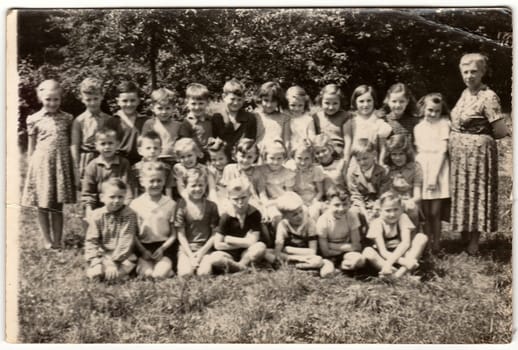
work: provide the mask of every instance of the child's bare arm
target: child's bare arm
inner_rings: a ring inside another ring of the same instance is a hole
[[[180,247],[186,254],[189,258],[192,258],[193,254],[192,250],[191,250],[187,239],[185,233],[185,228],[183,227],[178,227],[177,229],[178,239],[180,246]]]
[[[313,255],[316,253],[310,248],[303,248],[288,246],[287,246],[284,248],[284,252],[287,254],[292,255]]]
[[[170,235],[166,241],[162,244],[162,246],[164,249],[165,250],[169,248],[174,242],[177,238],[177,233],[173,223],[171,221],[170,226]]]
[[[214,237],[214,248],[218,250],[231,250],[236,249],[236,247],[227,243],[224,241],[225,237],[225,236],[220,233],[216,232],[215,236]]]
[[[142,244],[139,238],[137,236],[135,239],[135,246],[137,250],[141,253],[143,259],[146,260],[151,260],[152,252],[148,251]]]
[[[80,147],[82,135],[81,127],[79,123],[75,120],[74,120],[72,124],[71,133],[71,145],[70,147],[72,159],[75,167],[79,167],[80,151]]]
[[[380,151],[378,162],[378,164],[382,165],[386,165],[384,164],[384,160],[386,153],[386,138],[381,136],[379,137]]]
[[[214,243],[214,236],[213,234],[197,252],[199,259],[200,259],[205,255],[206,255],[209,250],[213,247]]]
[[[280,223],[277,227],[276,233],[275,246],[275,254],[277,258],[280,257],[281,253],[284,248],[285,241],[284,237],[285,233],[285,229],[282,223]]]
[[[340,250],[334,249],[331,247],[326,237],[321,237],[319,236],[318,240],[320,249],[324,257],[336,256],[342,253]]]
[[[349,162],[351,156],[351,152],[352,136],[350,133],[349,122],[345,122],[343,129],[344,139],[344,154],[343,152],[344,159],[346,163],[350,163]]]
[[[33,153],[35,149],[36,143],[36,135],[29,135],[28,140],[28,149],[27,153],[29,157],[32,156]]]
[[[226,236],[225,237],[224,241],[234,247],[239,248],[248,248],[259,240],[259,232],[257,231],[249,231],[246,235],[245,237]]]

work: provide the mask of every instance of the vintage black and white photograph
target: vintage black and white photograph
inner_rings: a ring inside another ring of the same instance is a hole
[[[15,343],[103,343],[383,344],[503,344],[512,342],[512,41],[512,9],[505,7],[190,8],[95,8],[11,9],[8,14],[8,86],[14,96],[7,103],[7,293],[6,340]]]

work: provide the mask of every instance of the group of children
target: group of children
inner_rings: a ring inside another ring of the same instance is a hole
[[[246,87],[236,79],[228,80],[223,87],[222,109],[219,113],[209,114],[209,90],[202,84],[189,84],[186,90],[185,106],[179,106],[177,95],[164,87],[150,94],[152,118],[139,114],[137,109],[141,100],[138,86],[130,81],[119,84],[116,100],[120,109],[111,117],[99,109],[104,96],[102,82],[95,78],[86,78],[80,85],[80,97],[87,110],[75,118],[60,109],[62,91],[57,81],[45,80],[36,90],[43,109],[27,118],[29,166],[22,201],[24,205],[38,207],[38,222],[47,248],[60,248],[62,239],[64,203],[75,203],[78,189],[86,223],[85,254],[88,277],[108,280],[127,275],[136,269],[138,275],[155,278],[208,274],[244,270],[250,263],[263,261],[274,265],[293,262],[298,269],[318,269],[321,276],[328,276],[339,270],[354,271],[368,263],[379,270],[380,275],[398,277],[415,269],[428,241],[432,251],[438,250],[441,228],[441,204],[449,195],[449,166],[447,156],[449,126],[448,111],[441,94],[427,94],[417,102],[404,84],[395,84],[388,90],[382,109],[375,109],[376,95],[372,86],[362,85],[354,90],[348,111],[341,87],[333,84],[325,86],[317,97],[315,107],[302,87],[293,86],[284,93],[278,82],[267,82],[258,89],[255,98],[256,108],[252,113],[243,108]]]

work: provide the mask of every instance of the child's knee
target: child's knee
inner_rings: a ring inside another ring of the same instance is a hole
[[[427,244],[428,240],[428,236],[422,233],[417,233],[419,234],[416,234],[412,242],[413,244],[418,245],[423,245]]]
[[[324,259],[323,258],[323,263],[321,268],[320,269],[320,275],[323,279],[324,278],[331,276],[334,273],[335,269],[334,265],[330,260]]]
[[[221,266],[225,265],[225,264],[228,259],[228,255],[223,252],[219,251],[214,251],[216,252],[212,252],[208,257],[208,263],[209,263],[213,266]]]
[[[341,264],[341,268],[344,270],[353,270],[364,266],[365,264],[365,259],[363,255],[361,253],[357,252],[349,252],[344,254],[343,259]]]
[[[377,255],[378,255],[374,248],[370,247],[366,247],[363,251],[362,253],[363,257],[367,260],[371,260],[376,259]]]
[[[264,256],[266,252],[266,245],[262,242],[256,242],[256,243],[249,247],[247,252],[249,255],[252,261],[256,261],[264,257]]]
[[[195,270],[195,269],[187,258],[183,259],[178,259],[177,269],[177,273],[179,277],[188,277],[193,275]]]
[[[163,257],[155,266],[152,273],[152,277],[154,278],[161,279],[170,277],[172,274],[172,263],[170,259],[166,257]]]
[[[211,258],[207,255],[203,257],[198,268],[196,272],[199,276],[207,275],[211,274],[212,270],[212,265]]]

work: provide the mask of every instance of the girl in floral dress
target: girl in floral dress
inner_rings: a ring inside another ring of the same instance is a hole
[[[60,86],[55,80],[44,80],[37,88],[37,96],[42,105],[42,109],[27,118],[27,128],[29,137],[28,144],[28,153],[29,165],[22,198],[22,206],[38,207],[38,219],[39,227],[44,239],[44,245],[46,249],[53,248],[57,249],[61,247],[61,243],[63,227],[63,203],[75,203],[74,173],[70,150],[70,139],[73,116],[60,110],[62,91]]]

